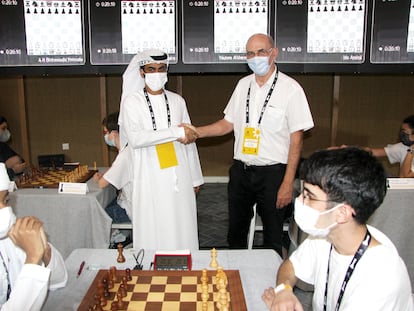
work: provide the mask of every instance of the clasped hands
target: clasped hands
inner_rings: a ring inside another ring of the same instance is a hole
[[[196,128],[192,125],[187,123],[180,124],[181,127],[184,127],[185,135],[186,136],[178,139],[176,140],[179,142],[185,144],[189,144],[195,142],[196,139],[200,136]]]

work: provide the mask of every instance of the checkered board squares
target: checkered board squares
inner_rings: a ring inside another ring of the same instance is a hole
[[[354,1],[332,0],[328,1],[324,0],[310,0],[308,7],[308,35],[307,39],[308,45],[307,53],[362,53],[364,41],[364,28],[366,12],[365,0],[352,0]]]
[[[143,271],[133,270],[131,272],[132,280],[128,282],[127,289],[127,296],[122,299],[126,304],[126,310],[180,311],[202,311],[201,282],[202,271]],[[238,270],[225,270],[228,281],[227,289],[230,294],[230,309],[236,311],[243,311],[247,310],[242,286],[240,276]],[[78,310],[88,310],[88,308],[93,307],[95,302],[94,297],[98,290],[97,283],[108,275],[108,270],[100,270],[94,280],[80,305]],[[208,311],[216,311],[215,303],[218,299],[218,293],[216,288],[213,284],[215,277],[216,271],[211,270],[207,271],[208,281]],[[111,303],[116,300],[116,293],[119,288],[121,275],[125,274],[124,270],[117,270],[118,281],[110,291],[107,301],[107,305],[103,307],[103,310],[110,310]]]
[[[122,54],[135,54],[145,49],[158,49],[170,54],[175,54],[176,20],[176,14],[175,1],[171,0],[137,0],[122,0],[121,5],[122,29]]]
[[[46,56],[61,55],[82,55],[83,51],[82,36],[82,8],[80,0],[72,0],[68,1],[56,0],[50,0],[46,1],[40,0],[24,0],[27,51],[27,55],[42,55]]]
[[[268,5],[267,0],[258,0],[254,1],[244,0],[216,0],[214,3],[214,45],[215,53],[245,53],[245,46],[247,41],[250,36],[256,33],[267,33],[268,19]]]
[[[411,0],[410,10],[409,19],[408,31],[407,46],[407,52],[410,53],[414,52],[414,0]]]

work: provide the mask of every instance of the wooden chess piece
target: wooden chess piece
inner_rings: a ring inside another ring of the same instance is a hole
[[[120,263],[122,263],[126,261],[126,260],[123,254],[123,246],[120,242],[117,246],[118,252],[117,262]]]
[[[210,267],[213,268],[217,268],[218,266],[217,259],[216,261],[217,253],[217,252],[215,248],[211,249],[211,258]]]

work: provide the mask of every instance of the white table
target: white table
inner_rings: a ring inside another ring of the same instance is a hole
[[[132,249],[124,249],[124,255],[127,262],[120,264],[116,261],[118,254],[117,250],[109,249],[78,249],[73,251],[66,261],[69,277],[68,283],[66,287],[49,293],[49,296],[43,309],[45,311],[50,311],[77,310],[77,308],[95,277],[98,269],[107,269],[111,266],[115,266],[119,269],[132,268],[136,265],[133,255],[138,253]],[[265,310],[266,307],[261,298],[264,289],[271,286],[275,286],[277,271],[282,260],[278,254],[272,250],[217,250],[217,263],[225,269],[239,270],[241,278],[248,311]],[[209,267],[211,259],[211,255],[210,251],[196,251],[192,253],[193,270],[201,270]],[[153,261],[154,251],[146,251],[143,262],[144,270],[149,270],[150,264]],[[80,265],[82,261],[86,262],[83,270],[79,278],[76,277]]]
[[[110,243],[110,236],[112,220],[105,211],[104,207],[114,199],[116,195],[116,189],[110,186],[100,190],[91,178],[87,183],[89,191],[86,195],[72,194],[59,194],[57,189],[20,189],[14,192],[10,193],[10,205],[12,206],[17,217],[28,216],[35,216],[42,220],[50,242],[59,250],[65,259],[74,249],[81,248],[108,248]]]

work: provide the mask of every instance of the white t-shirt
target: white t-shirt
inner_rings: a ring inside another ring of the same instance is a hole
[[[405,265],[392,242],[378,229],[368,226],[370,233],[382,244],[372,248],[368,248],[357,264],[355,269],[347,285],[339,310],[344,311],[362,310],[367,311],[391,310],[398,311],[413,311],[413,301],[409,276]],[[327,240],[307,238],[290,257],[296,276],[307,283],[314,285],[313,310],[323,310],[323,304],[330,247],[331,245]],[[347,269],[353,257],[341,255],[332,249],[327,298],[327,310],[334,310]]]
[[[395,144],[388,144],[384,149],[388,158],[389,162],[392,164],[396,163],[400,163],[400,167],[401,166],[407,154],[407,149],[409,149],[409,147],[405,146],[402,142]],[[413,159],[411,167],[411,171],[414,171],[414,159]]]
[[[259,87],[256,82],[254,74],[242,78],[238,83],[224,111],[225,115],[225,119],[233,124],[235,140],[234,147],[234,158],[253,165],[267,165],[281,163],[287,163],[290,140],[290,134],[299,130],[308,130],[314,126],[313,120],[305,94],[301,86],[293,79],[281,72],[278,73],[278,78],[275,87],[264,112],[260,125],[260,139],[258,155],[247,155],[242,153],[242,149],[244,130],[246,126],[246,101],[249,88],[250,88],[249,117],[249,127],[257,127],[263,105],[269,90],[273,82],[276,70],[263,87]]]
[[[128,217],[132,220],[132,206],[131,202],[132,198],[132,186],[133,166],[129,150],[128,151],[128,144],[126,147],[120,150],[116,158],[109,169],[105,173],[103,177],[111,184],[120,191],[117,202],[120,206],[126,210]]]

